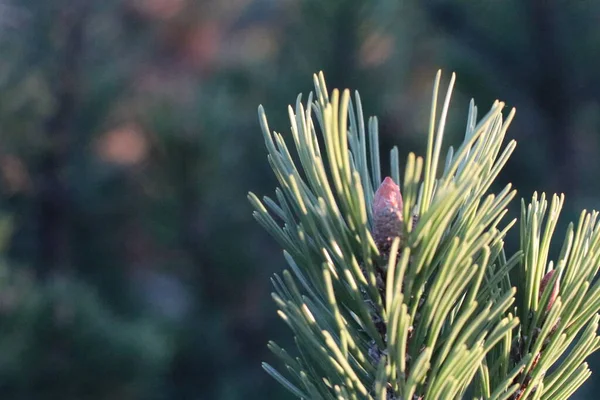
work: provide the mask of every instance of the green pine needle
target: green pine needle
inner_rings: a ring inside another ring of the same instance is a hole
[[[460,146],[443,149],[444,132],[455,77],[453,73],[438,117],[437,105],[442,73],[437,72],[434,87],[425,158],[410,153],[402,169],[397,148],[391,149],[389,175],[402,189],[401,227],[385,249],[374,239],[376,191],[382,181],[377,121],[373,116],[365,123],[360,96],[347,90],[328,92],[322,72],[314,76],[315,91],[303,105],[301,94],[288,110],[291,129],[291,147],[280,133],[270,131],[264,109],[259,106],[259,116],[270,164],[279,183],[273,198],[249,195],[256,219],[282,246],[289,269],[272,278],[278,314],[293,332],[297,348],[295,357],[271,341],[268,347],[281,361],[280,373],[266,362],[262,367],[299,399],[459,399],[566,399],[591,375],[585,359],[600,347],[600,338],[596,335],[600,318],[600,280],[596,279],[600,262],[600,226],[597,212],[583,212],[578,223],[569,225],[558,260],[548,259],[564,196],[553,195],[549,205],[545,194],[534,194],[529,205],[523,201],[519,222],[520,249],[504,249],[505,234],[518,222],[503,220],[516,193],[509,184],[496,194],[489,191],[516,146],[514,140],[504,144],[505,133],[515,114],[514,109],[504,118],[504,103],[496,101],[486,115],[478,120],[476,103],[470,102],[464,139]],[[550,270],[553,274],[542,289],[542,280]]]

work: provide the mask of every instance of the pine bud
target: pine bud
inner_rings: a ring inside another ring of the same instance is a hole
[[[403,223],[402,213],[403,207],[403,202],[399,187],[393,181],[390,177],[386,177],[376,192],[373,201],[372,209],[373,215],[373,238],[379,250],[385,258],[389,255],[390,248],[395,237],[401,237],[402,233]]]
[[[559,282],[557,278],[551,292],[546,311],[550,311],[558,295],[559,291]],[[547,285],[554,274],[555,270],[551,270],[544,276],[540,284],[539,297],[541,297]]]

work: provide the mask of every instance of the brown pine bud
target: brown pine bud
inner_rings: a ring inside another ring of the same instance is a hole
[[[399,187],[393,181],[390,177],[386,177],[376,192],[373,201],[372,209],[373,215],[373,238],[378,248],[384,257],[389,256],[390,248],[395,237],[401,237],[402,234],[403,222],[402,212],[403,208],[403,202]]]
[[[548,313],[552,307],[558,295],[559,291],[559,280],[557,279],[552,289],[546,310]],[[540,284],[539,295],[540,299],[547,285],[554,274],[555,270],[551,270],[544,276]]]

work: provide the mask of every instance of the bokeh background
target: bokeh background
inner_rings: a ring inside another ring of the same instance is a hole
[[[265,105],[273,129],[288,133],[287,106],[312,89],[312,74],[323,69],[329,87],[359,89],[367,115],[379,115],[382,150],[398,144],[402,161],[410,150],[423,154],[433,78],[438,67],[445,71],[444,85],[453,70],[458,76],[447,136],[449,144],[461,141],[468,102],[473,96],[483,114],[497,97],[518,111],[509,135],[520,143],[498,184],[513,183],[524,198],[536,191],[565,192],[567,200],[559,232],[584,209],[600,208],[600,75],[600,5],[597,1],[523,0],[488,1],[398,0],[1,0],[0,5],[0,353],[0,398],[18,400],[102,400],[291,399],[259,368],[262,360],[274,361],[265,348],[268,338],[289,345],[292,336],[277,318],[270,297],[269,275],[285,266],[279,249],[252,219],[246,192],[271,195],[276,183],[269,169],[257,118],[257,105]],[[600,360],[590,360],[595,373],[576,398],[589,400],[600,383]]]

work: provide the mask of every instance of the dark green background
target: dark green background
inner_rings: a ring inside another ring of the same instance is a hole
[[[458,144],[463,134],[469,98],[474,97],[483,115],[497,97],[518,111],[509,135],[520,143],[498,185],[511,181],[526,199],[534,190],[566,193],[566,204],[559,232],[584,209],[600,208],[600,131],[600,3],[594,1],[524,0],[489,1],[231,0],[4,0],[0,5],[0,195],[3,256],[0,281],[0,398],[18,400],[145,399],[290,399],[260,368],[260,360],[274,361],[264,346],[269,338],[290,344],[291,335],[277,318],[270,296],[269,275],[285,266],[280,250],[252,219],[246,192],[272,195],[275,183],[268,166],[256,112],[258,104],[265,105],[272,128],[288,135],[287,108],[299,92],[310,92],[313,72],[324,70],[329,87],[359,89],[367,115],[379,115],[382,149],[398,144],[402,160],[409,151],[423,152],[433,78],[438,67],[444,69],[444,85],[453,70],[459,75],[446,136],[448,143]],[[577,397],[594,399],[595,374]],[[592,370],[600,370],[600,360],[592,359]]]

